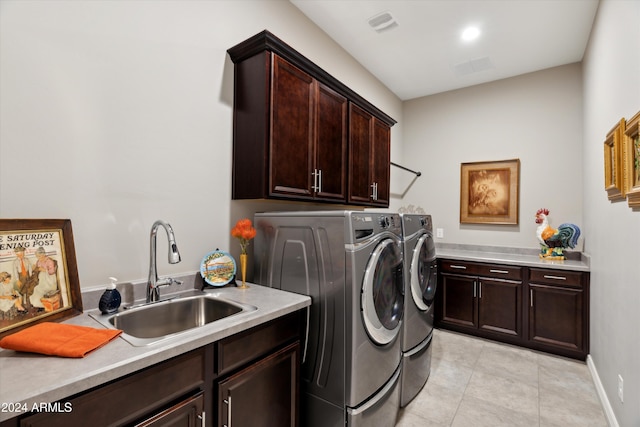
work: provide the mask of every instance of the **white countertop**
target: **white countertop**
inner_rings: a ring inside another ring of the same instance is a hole
[[[306,307],[312,303],[310,297],[253,284],[246,290],[231,287],[205,290],[206,294],[217,294],[224,298],[255,306],[257,310],[230,317],[183,333],[178,337],[144,347],[135,347],[120,337],[80,359],[56,357],[0,349],[0,405],[20,403],[31,409],[34,404],[54,402],[166,360]],[[103,328],[98,321],[90,317],[87,311],[81,315],[69,319],[63,323]],[[0,422],[21,415],[16,412],[0,411]]]
[[[540,258],[536,249],[509,248],[499,247],[464,245],[449,245],[436,245],[436,256],[441,259],[449,259],[465,261],[473,261],[489,263],[505,264],[521,266],[575,271],[586,272],[590,271],[589,257],[585,253],[567,252],[569,259],[563,260],[546,260]]]

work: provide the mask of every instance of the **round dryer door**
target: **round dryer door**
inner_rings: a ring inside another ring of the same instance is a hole
[[[427,311],[434,301],[437,284],[437,266],[435,254],[435,246],[431,233],[425,233],[418,241],[413,251],[410,268],[411,290],[412,297],[416,305],[421,311]]]
[[[382,240],[374,250],[369,260],[364,277],[362,291],[362,304],[363,318],[366,331],[374,342],[381,345],[387,344],[394,340],[399,333],[404,309],[404,300],[402,266],[402,255],[399,243],[393,239],[387,238]]]

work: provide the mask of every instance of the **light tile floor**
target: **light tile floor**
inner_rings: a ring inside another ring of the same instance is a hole
[[[443,330],[434,330],[431,373],[428,382],[417,397],[400,411],[396,427],[514,427],[525,426],[548,427],[606,427],[607,423],[586,363]]]

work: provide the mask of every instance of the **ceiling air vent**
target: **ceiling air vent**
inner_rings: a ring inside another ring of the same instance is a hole
[[[484,57],[482,58],[476,59],[468,61],[454,65],[454,69],[457,76],[462,76],[486,70],[494,68],[494,67],[489,57]]]
[[[375,31],[380,32],[394,27],[398,25],[391,13],[387,11],[388,12],[383,12],[372,17],[368,19],[368,23]]]

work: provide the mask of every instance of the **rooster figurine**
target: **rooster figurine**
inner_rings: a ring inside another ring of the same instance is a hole
[[[536,232],[537,237],[540,242],[541,247],[540,258],[555,260],[565,260],[563,250],[567,248],[575,248],[580,234],[580,230],[578,226],[568,223],[563,223],[556,230],[549,225],[547,218],[549,214],[549,209],[543,208],[537,211],[535,221],[538,225]]]

